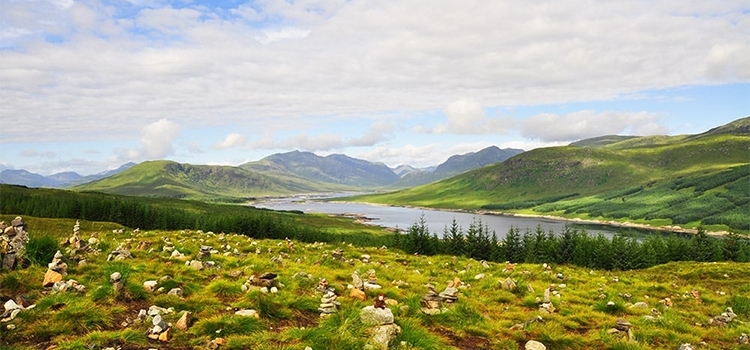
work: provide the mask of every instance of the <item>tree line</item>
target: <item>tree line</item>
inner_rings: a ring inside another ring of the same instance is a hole
[[[616,235],[610,238],[602,234],[590,235],[585,229],[567,226],[561,232],[545,231],[538,225],[535,230],[526,229],[523,233],[516,227],[511,227],[503,239],[498,239],[497,234],[479,219],[475,219],[465,231],[454,219],[450,225],[445,227],[441,238],[431,231],[422,217],[411,225],[404,235],[398,236],[395,244],[406,252],[427,255],[443,254],[469,257],[479,260],[519,263],[546,263],[571,264],[595,269],[618,270],[640,269],[673,261],[725,261],[750,262],[750,240],[733,233],[723,238],[709,237],[703,229],[699,228],[697,234],[688,237],[671,234],[667,236],[652,234],[643,239],[621,234]]]

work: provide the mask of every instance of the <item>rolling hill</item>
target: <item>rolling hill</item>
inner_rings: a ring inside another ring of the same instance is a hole
[[[376,203],[462,209],[484,209],[589,218],[651,221],[655,223],[688,225],[713,224],[735,229],[750,230],[750,222],[746,215],[750,210],[750,137],[748,130],[750,118],[744,118],[704,133],[696,135],[607,138],[579,142],[571,146],[542,148],[522,153],[503,162],[478,169],[438,182],[392,193],[359,197],[359,200]]]

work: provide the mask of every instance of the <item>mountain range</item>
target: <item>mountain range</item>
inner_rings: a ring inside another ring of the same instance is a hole
[[[242,164],[236,167],[224,166],[182,164],[167,160],[143,162],[139,164],[129,163],[115,170],[84,177],[72,172],[68,172],[45,176],[22,170],[7,169],[0,172],[0,183],[16,184],[33,187],[71,188],[75,190],[85,190],[134,195],[186,198],[242,198],[260,196],[339,191],[358,191],[378,189],[398,189],[440,180],[465,171],[504,160],[523,151],[519,149],[502,149],[492,146],[479,151],[453,156],[440,165],[424,169],[419,169],[406,165],[392,169],[381,163],[375,163],[341,154],[334,154],[323,157],[310,152],[295,151],[270,155],[260,160]]]

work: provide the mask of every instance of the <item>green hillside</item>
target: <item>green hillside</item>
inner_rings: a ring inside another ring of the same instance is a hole
[[[239,199],[255,196],[288,194],[315,191],[326,187],[303,179],[277,178],[236,167],[226,166],[196,165],[184,164],[164,160],[143,162],[119,174],[106,178],[71,188],[77,191],[96,191],[126,195],[183,198],[200,199]]]
[[[740,215],[750,213],[750,179],[748,172],[750,161],[750,135],[745,130],[750,118],[745,118],[703,134],[688,136],[654,136],[634,138],[612,139],[608,142],[579,143],[587,146],[570,146],[535,149],[516,156],[502,163],[475,170],[436,183],[387,194],[358,197],[354,200],[388,204],[465,209],[482,209],[610,220],[642,220],[661,225],[676,224],[691,226],[702,224],[718,225],[716,229],[729,228],[749,231],[750,223]]]

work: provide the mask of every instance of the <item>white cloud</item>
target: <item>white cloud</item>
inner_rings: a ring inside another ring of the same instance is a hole
[[[243,135],[238,133],[229,133],[223,141],[216,144],[214,146],[215,149],[224,149],[229,148],[240,147],[245,146],[247,142],[247,138]]]
[[[387,139],[387,135],[393,133],[397,126],[393,123],[387,122],[375,122],[370,128],[367,133],[366,133],[360,137],[348,139],[345,143],[346,146],[358,147],[367,146],[372,146],[377,144]]]
[[[176,123],[170,121],[166,119],[161,119],[144,127],[141,134],[140,142],[143,147],[121,151],[121,156],[128,160],[159,159],[174,154],[173,143],[178,137],[180,133],[180,126]],[[117,157],[117,161],[122,160]]]
[[[536,115],[524,120],[519,121],[521,135],[546,142],[557,142],[574,141],[582,139],[606,135],[621,134],[625,133],[639,136],[646,135],[663,134],[667,131],[656,115],[645,112],[598,112],[590,110],[584,110],[563,115],[545,113]]]

